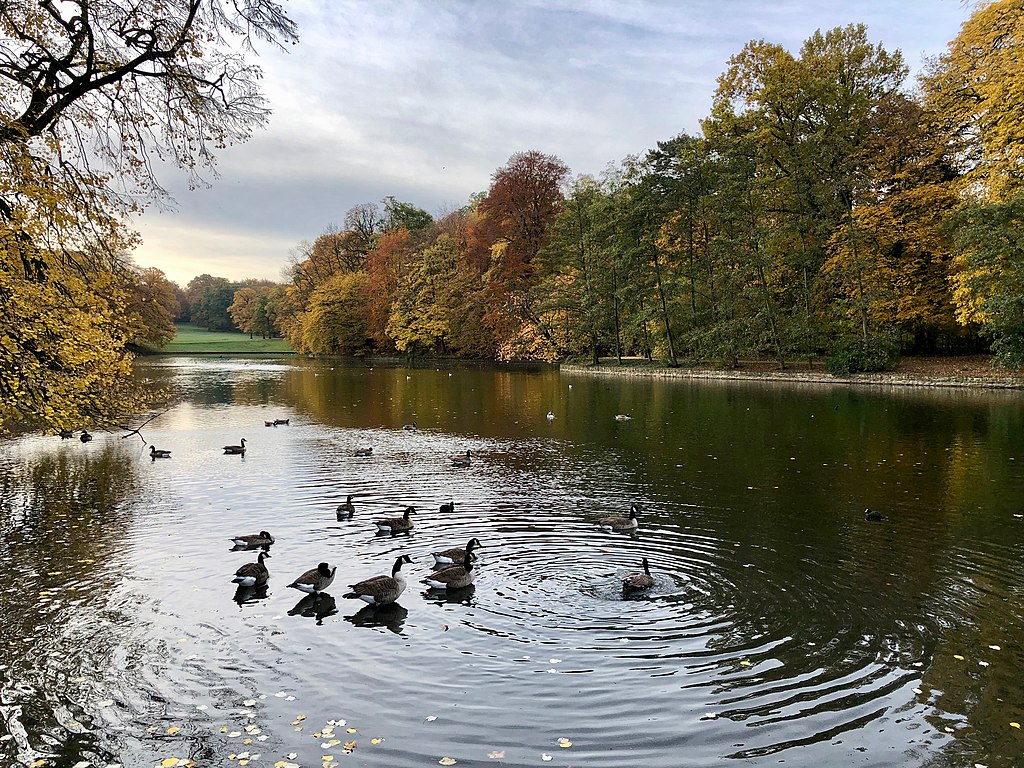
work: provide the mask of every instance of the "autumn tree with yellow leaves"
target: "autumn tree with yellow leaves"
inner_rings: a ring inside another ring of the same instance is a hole
[[[129,295],[134,278],[126,255],[136,243],[126,218],[165,193],[154,173],[154,159],[178,165],[198,181],[219,148],[243,140],[267,118],[267,108],[257,89],[258,70],[238,52],[258,40],[278,45],[296,40],[294,26],[277,3],[266,0],[167,0],[159,2],[44,0],[0,4],[0,429],[38,427],[59,429],[107,423],[140,406],[142,395],[131,382],[129,344],[135,335]]]

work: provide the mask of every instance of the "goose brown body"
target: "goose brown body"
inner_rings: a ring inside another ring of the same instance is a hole
[[[631,506],[629,517],[610,517],[602,519],[598,522],[598,526],[603,530],[611,532],[625,532],[635,530],[638,526],[637,516],[638,508],[635,504]]]
[[[474,537],[467,544],[465,548],[452,548],[437,552],[431,553],[436,565],[442,565],[457,564],[463,562],[467,554],[472,554],[474,548],[479,547],[483,547],[478,538]]]
[[[645,556],[642,560],[643,573],[630,573],[622,578],[622,587],[624,592],[633,593],[648,589],[654,585],[654,580],[650,572],[648,561]]]
[[[402,555],[396,559],[390,576],[383,575],[372,577],[349,586],[351,591],[345,594],[344,598],[360,599],[372,605],[378,606],[394,603],[406,589],[406,581],[401,572],[401,568],[404,563],[409,563],[413,561],[406,555]]]
[[[274,543],[274,537],[267,531],[261,531],[257,534],[233,536],[230,540],[237,546],[251,547],[264,546],[268,546]]]
[[[236,571],[235,576],[231,581],[244,587],[257,587],[265,585],[269,578],[269,572],[264,563],[265,558],[271,557],[268,552],[261,552],[256,563],[248,563],[242,566]]]
[[[304,592],[311,593],[319,593],[326,589],[333,581],[335,577],[337,566],[331,568],[326,562],[322,562],[316,568],[308,570],[293,581],[288,587],[297,589]]]
[[[336,510],[338,519],[340,520],[346,518],[350,519],[353,517],[355,510],[351,495],[348,495],[345,503],[339,504]]]
[[[415,508],[409,505],[406,509],[402,517],[378,519],[375,522],[379,532],[387,532],[396,533],[412,530],[413,524],[410,515],[415,514]]]
[[[466,552],[461,564],[453,565],[437,571],[424,578],[421,582],[433,589],[458,589],[466,587],[473,583],[473,561],[474,557],[471,552]]]
[[[245,445],[247,439],[242,438],[239,445],[226,445],[222,447],[225,454],[244,454],[246,450]]]
[[[150,455],[153,459],[162,458],[171,458],[171,451],[166,449],[158,449],[154,446],[151,445],[150,451]]]

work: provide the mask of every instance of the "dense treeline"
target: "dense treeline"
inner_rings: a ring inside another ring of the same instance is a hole
[[[291,281],[277,311],[277,325],[299,351],[317,354],[402,354],[555,359],[634,355],[663,359],[673,365],[692,360],[734,362],[747,355],[770,355],[781,365],[826,353],[837,370],[892,366],[899,353],[943,353],[977,350],[990,340],[1000,362],[1014,366],[1024,360],[1024,275],[1022,265],[1019,126],[1024,115],[1019,47],[1023,15],[1019,0],[980,7],[945,56],[931,64],[916,93],[905,88],[908,69],[901,55],[871,42],[863,25],[812,34],[796,55],[765,41],[752,41],[729,61],[699,134],[670,137],[645,155],[628,158],[599,177],[575,177],[559,159],[534,151],[518,153],[494,173],[488,192],[436,221],[419,208],[392,199],[353,208],[338,227],[301,246],[290,265]]]

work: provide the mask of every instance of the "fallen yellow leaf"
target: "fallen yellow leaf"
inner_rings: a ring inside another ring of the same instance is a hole
[[[179,758],[173,757],[169,757],[171,758],[165,758],[161,763],[162,768],[173,768],[181,762]]]
[[[450,766],[456,764],[457,762],[455,759],[447,756],[441,758],[438,762],[441,765],[446,766]]]
[[[173,735],[179,732],[180,731],[180,727],[176,726],[171,726],[165,731],[169,735]]]
[[[962,661],[966,659],[963,655],[955,654],[954,659]]]
[[[1019,729],[1021,728],[1021,724],[1017,722],[1010,722],[1010,726],[1014,728]]]

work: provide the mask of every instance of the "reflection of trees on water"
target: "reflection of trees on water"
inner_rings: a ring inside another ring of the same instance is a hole
[[[108,668],[121,638],[112,628],[118,617],[104,612],[107,595],[120,579],[106,568],[105,561],[121,547],[133,515],[133,505],[127,502],[140,488],[133,461],[115,444],[87,449],[65,444],[26,458],[15,458],[0,467],[0,630],[0,682],[6,717],[17,719],[27,736],[0,743],[0,762],[29,762],[44,755],[71,766],[86,756],[96,756],[100,764],[112,761],[114,756],[102,750],[94,735],[85,731],[93,714],[80,707],[94,681],[92,671]],[[7,722],[8,733],[14,731],[13,723]]]

